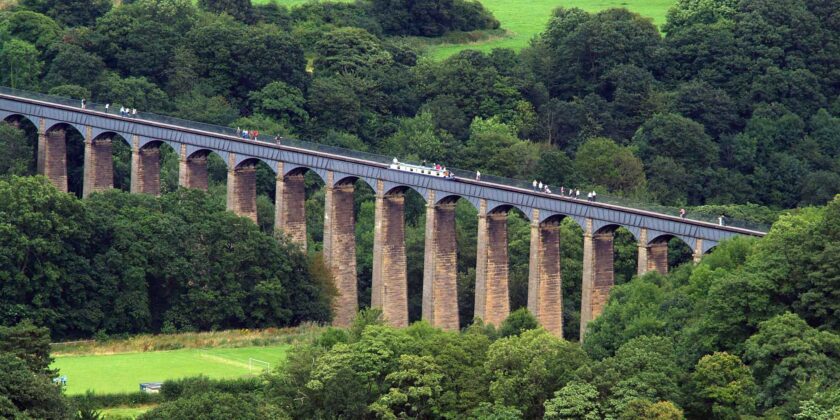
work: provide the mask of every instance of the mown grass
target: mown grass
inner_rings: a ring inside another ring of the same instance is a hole
[[[495,48],[510,48],[518,51],[527,45],[534,36],[544,31],[553,10],[558,7],[577,7],[587,11],[594,12],[610,8],[626,8],[643,16],[652,19],[657,26],[661,26],[665,21],[667,10],[676,2],[672,0],[490,0],[481,0],[482,4],[490,10],[501,23],[501,28],[507,31],[507,36],[499,38],[493,38],[472,43],[464,43],[445,45],[430,45],[427,51],[427,55],[438,61],[465,49],[473,49],[488,52]]]
[[[236,378],[259,373],[263,369],[255,366],[254,371],[249,371],[249,358],[254,358],[270,363],[272,368],[285,358],[288,344],[270,346],[230,348],[186,349],[177,350],[118,354],[57,356],[51,367],[59,370],[60,374],[67,376],[67,395],[78,395],[90,390],[97,394],[137,392],[141,382],[161,382],[171,379],[202,375],[212,378]]]

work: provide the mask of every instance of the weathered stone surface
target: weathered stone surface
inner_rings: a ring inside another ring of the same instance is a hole
[[[354,187],[353,183],[341,184],[331,188],[333,182],[332,173],[329,173],[325,197],[324,252],[325,259],[333,277],[335,286],[338,292],[333,304],[333,325],[345,327],[350,325],[358,309],[358,299],[356,269],[356,257],[354,203]]]
[[[374,241],[374,268],[372,290],[372,306],[382,309],[384,317],[389,324],[395,326],[407,326],[408,322],[407,297],[407,281],[405,243],[404,214],[405,198],[403,193],[399,191],[384,194],[380,180],[376,200],[375,228]]]
[[[668,241],[657,241],[648,245],[648,271],[655,270],[662,274],[667,274],[668,270]]]
[[[39,173],[44,174],[56,188],[66,193],[68,189],[66,147],[66,130],[59,128],[50,131],[44,134],[39,134],[38,154],[39,160],[38,167]]]
[[[153,145],[139,149],[133,148],[132,155],[131,193],[142,193],[160,196],[160,151],[159,146]]]
[[[422,317],[433,326],[449,330],[459,330],[459,323],[457,286],[457,246],[455,224],[455,201],[427,206],[426,221]],[[431,204],[436,200],[433,192],[430,197]]]
[[[278,175],[276,181],[275,232],[282,232],[293,242],[299,244],[305,251],[307,244],[306,222],[305,205],[305,182],[303,173],[296,173],[298,174]]]
[[[507,211],[499,211],[486,214],[486,204],[483,200],[479,212],[478,251],[477,255],[475,316],[480,318],[486,323],[498,326],[509,314],[510,310],[508,280],[508,249],[507,226]]]
[[[179,186],[186,188],[199,189],[207,192],[209,184],[209,176],[207,166],[208,156],[207,152],[199,153],[195,153],[191,156],[187,156],[186,151],[186,146],[182,144],[179,159]]]
[[[583,264],[580,339],[583,340],[586,332],[587,324],[601,314],[608,299],[610,291],[614,284],[614,270],[613,261],[614,257],[613,242],[613,231],[592,233],[592,219],[587,219],[584,235],[584,257]]]
[[[101,137],[89,141],[85,140],[85,154],[83,192],[83,197],[87,197],[92,193],[106,191],[113,188],[113,167],[112,138]]]
[[[614,265],[613,232],[601,233],[593,235],[593,241],[595,249],[594,284],[592,296],[592,321],[601,314],[609,296],[609,293],[614,284]]]
[[[530,257],[528,309],[537,319],[544,328],[558,337],[562,337],[563,323],[562,292],[559,221],[550,221],[541,223],[531,223],[531,253]],[[533,220],[538,220],[538,213],[535,213]]]
[[[252,164],[242,164],[235,169],[228,172],[228,192],[227,197],[228,201],[227,205],[229,210],[240,216],[249,218],[257,223],[256,196],[256,167]]]

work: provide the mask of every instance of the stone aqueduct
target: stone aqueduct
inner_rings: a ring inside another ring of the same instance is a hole
[[[27,118],[38,129],[37,170],[62,191],[67,191],[66,131],[72,126],[84,136],[84,167],[83,196],[113,187],[112,141],[117,134],[131,143],[131,193],[160,194],[160,146],[165,143],[180,153],[179,184],[187,188],[208,189],[207,159],[210,152],[222,156],[228,168],[227,209],[256,221],[255,163],[263,161],[276,173],[275,230],[284,232],[291,240],[306,247],[304,172],[313,171],[325,181],[324,257],[340,293],[335,302],[335,324],[348,325],[357,309],[354,201],[354,184],[358,179],[368,183],[376,192],[372,292],[372,305],[381,308],[388,322],[399,327],[408,324],[406,254],[404,230],[405,191],[412,188],[427,201],[422,306],[422,317],[435,326],[453,330],[459,327],[456,276],[455,201],[465,199],[478,209],[478,233],[474,315],[497,326],[509,314],[507,212],[513,208],[521,210],[531,222],[528,308],[547,330],[562,336],[562,306],[559,222],[569,216],[583,228],[583,275],[581,311],[581,338],[588,323],[601,313],[613,283],[613,232],[620,226],[630,231],[638,242],[638,274],[653,270],[668,271],[668,240],[674,236],[684,241],[693,251],[695,262],[721,240],[736,235],[762,236],[762,232],[722,226],[645,211],[542,194],[520,188],[465,179],[449,180],[389,169],[386,161],[344,156],[301,147],[249,141],[216,132],[142,118],[131,118],[0,92],[0,118],[16,124]]]

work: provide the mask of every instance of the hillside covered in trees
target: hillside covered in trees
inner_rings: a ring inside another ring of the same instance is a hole
[[[189,383],[145,418],[193,418],[199,411],[211,418],[526,418],[768,418],[837,419],[840,414],[840,249],[840,36],[840,3],[836,0],[679,0],[662,28],[623,8],[593,13],[559,7],[542,34],[523,50],[465,51],[439,62],[421,56],[406,38],[498,26],[498,22],[476,2],[462,0],[322,2],[291,8],[238,1],[126,0],[116,7],[108,0],[23,0],[0,12],[0,84],[222,125],[429,162],[581,189],[776,224],[764,240],[730,240],[694,267],[684,244],[671,243],[672,273],[634,278],[636,245],[628,231],[615,233],[616,285],[604,314],[591,325],[582,345],[577,345],[582,251],[579,226],[561,225],[565,341],[538,329],[529,314],[518,310],[502,326],[486,326],[473,320],[476,211],[462,202],[457,206],[458,290],[462,333],[441,332],[421,322],[401,331],[380,325],[375,312],[364,312],[350,330],[330,330],[314,342],[298,345],[285,366],[245,386]],[[258,166],[259,226],[224,211],[225,165],[212,155],[210,192],[178,190],[177,159],[172,150],[162,149],[162,198],[135,196],[117,190],[83,200],[57,191],[35,173],[36,128],[25,121],[19,129],[0,123],[0,361],[0,417],[68,418],[75,409],[49,383],[47,342],[51,339],[86,338],[99,335],[256,327],[330,321],[331,284],[318,255],[323,234],[323,181],[307,174],[308,254],[273,237],[274,173]],[[417,194],[406,199],[406,246],[411,320],[419,319],[423,265],[424,203]],[[359,304],[369,306],[373,219],[372,190],[356,186]],[[526,306],[529,222],[515,215],[509,219],[511,308]],[[81,193],[82,147],[80,132],[68,132],[68,173],[71,192]],[[131,155],[127,145],[114,141],[115,187],[127,190]]]

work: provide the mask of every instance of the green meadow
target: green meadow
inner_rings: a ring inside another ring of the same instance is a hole
[[[651,19],[658,27],[664,23],[667,11],[676,2],[673,0],[479,0],[482,4],[490,10],[501,23],[501,27],[506,33],[500,36],[491,36],[476,42],[433,45],[428,46],[427,54],[435,59],[442,59],[465,49],[474,49],[484,51],[489,51],[495,48],[511,48],[517,51],[526,46],[533,37],[544,30],[553,10],[558,7],[577,7],[587,11],[594,12],[606,9],[623,7]],[[278,0],[278,4],[283,4],[290,7],[305,3],[310,0]],[[256,3],[265,3],[270,0],[252,0]]]
[[[284,359],[288,344],[275,346],[230,348],[192,349],[98,355],[84,355],[56,356],[52,367],[59,370],[61,375],[67,376],[66,392],[70,395],[84,394],[89,389],[98,394],[134,392],[139,390],[139,382],[161,382],[165,380],[202,375],[212,378],[235,378],[259,373],[263,368],[255,364],[253,371],[249,371],[249,357],[270,363],[272,368]]]

